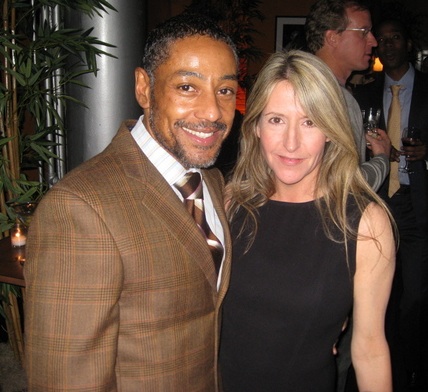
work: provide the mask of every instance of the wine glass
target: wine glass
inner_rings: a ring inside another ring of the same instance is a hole
[[[361,111],[363,119],[363,126],[365,131],[367,132],[371,131],[373,133],[377,133],[377,130],[380,117],[381,113],[381,109],[376,110],[370,107],[368,111],[364,110]]]
[[[415,144],[416,143],[420,141],[421,135],[421,131],[419,128],[415,127],[408,127],[403,130],[402,139],[402,145],[405,146],[414,146]],[[407,173],[409,174],[414,172],[410,169],[409,164],[410,163],[406,158],[406,163],[404,167],[399,168],[400,172]]]

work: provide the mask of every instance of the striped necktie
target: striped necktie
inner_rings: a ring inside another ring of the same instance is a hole
[[[388,122],[387,127],[388,135],[390,139],[393,146],[397,148],[401,145],[401,108],[399,98],[399,92],[401,88],[401,85],[392,85],[391,88],[392,94],[392,98],[391,103],[388,114]],[[399,176],[399,166],[398,162],[394,161],[390,163],[390,175],[388,192],[388,196],[391,197],[397,192],[400,187]]]
[[[217,274],[218,274],[222,260],[224,251],[222,245],[218,239],[210,229],[205,217],[204,209],[202,184],[201,175],[199,172],[189,172],[178,181],[174,185],[179,191],[183,197],[185,206],[194,219],[205,238],[211,251],[213,258]]]

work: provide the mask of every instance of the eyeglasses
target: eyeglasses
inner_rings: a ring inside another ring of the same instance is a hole
[[[373,29],[369,28],[346,28],[345,31],[357,31],[362,32],[363,39],[364,38],[366,38],[371,31]]]

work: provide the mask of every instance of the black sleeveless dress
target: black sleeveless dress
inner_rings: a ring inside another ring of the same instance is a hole
[[[355,271],[356,241],[348,241],[349,267],[346,260],[345,245],[326,238],[315,202],[299,203],[289,203],[270,201],[259,209],[260,216],[256,239],[248,253],[244,254],[246,243],[242,236],[236,239],[244,217],[242,210],[232,223],[233,259],[230,286],[223,305],[222,328],[219,362],[224,392],[267,392],[271,391],[292,392],[333,392],[335,388],[335,362],[332,349],[341,332],[342,326],[352,307],[353,289],[353,276]],[[352,205],[347,208],[354,228],[358,227],[361,216],[356,207]],[[341,238],[336,229],[337,238]]]

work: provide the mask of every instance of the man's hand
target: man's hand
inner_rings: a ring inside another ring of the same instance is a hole
[[[411,161],[423,160],[426,159],[427,154],[427,150],[426,146],[422,141],[418,140],[419,141],[410,141],[411,145],[412,146],[404,146],[401,148],[400,155],[402,155],[406,156],[406,160]]]
[[[395,147],[391,145],[390,156],[390,162],[399,162],[400,160],[401,151],[396,149]]]
[[[380,129],[376,129],[376,132],[368,131],[366,134],[367,147],[372,151],[373,156],[383,154],[390,157],[391,147],[391,143],[390,139],[384,130]]]

